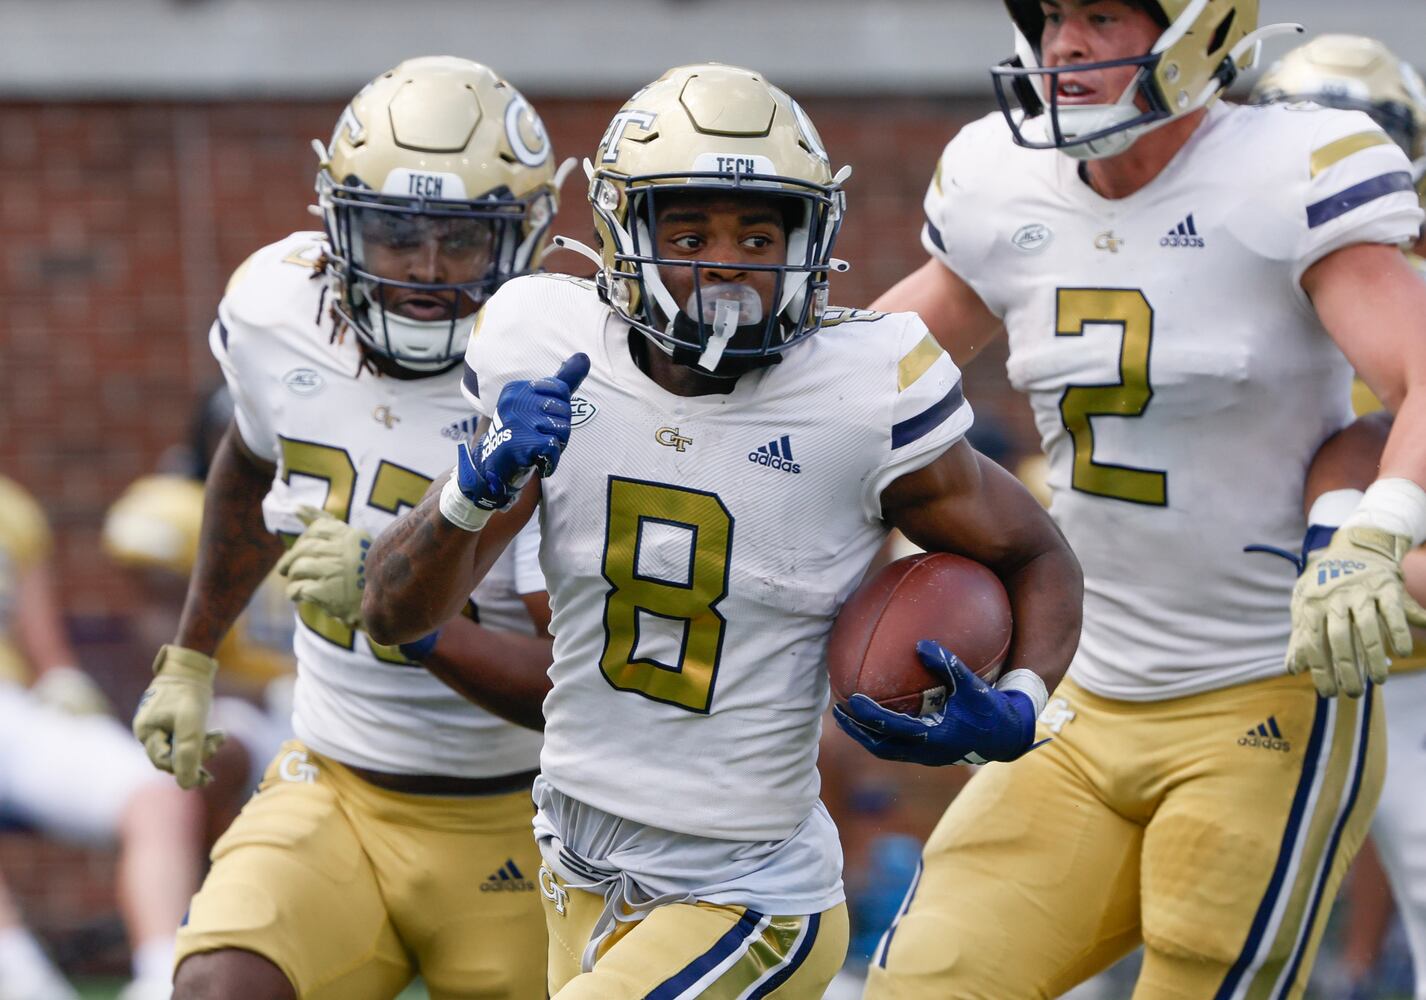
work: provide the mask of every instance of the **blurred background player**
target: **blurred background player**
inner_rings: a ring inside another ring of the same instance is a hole
[[[137,611],[128,618],[132,641],[141,649],[152,650],[175,635],[199,546],[205,481],[214,456],[233,418],[233,403],[226,385],[221,383],[201,398],[193,415],[187,442],[170,449],[160,467],[173,469],[145,475],[132,482],[107,510],[100,538],[106,555],[125,568],[134,590],[142,596]],[[224,665],[211,721],[229,737],[208,766],[215,779],[205,790],[209,844],[224,831],[282,743],[290,737],[295,662],[292,651],[294,628],[292,603],[286,597],[281,576],[270,572],[220,645],[215,658]]]
[[[213,850],[213,865],[180,936],[175,997],[376,998],[395,996],[419,971],[432,997],[531,997],[542,992],[544,941],[529,793],[541,737],[473,706],[418,663],[438,664],[452,645],[492,676],[544,693],[549,653],[542,585],[518,587],[515,548],[467,606],[470,617],[403,649],[378,646],[356,628],[364,546],[402,509],[417,502],[472,426],[470,408],[459,398],[460,362],[468,321],[503,280],[535,268],[555,209],[558,181],[551,147],[539,118],[515,89],[484,66],[454,57],[408,59],[357,93],[319,154],[318,195],[326,232],[294,234],[255,253],[232,277],[209,335],[236,407],[209,474],[196,567],[174,643],[163,647],[133,728],[155,763],[188,787],[201,779],[218,645],[282,553],[281,537],[298,538],[282,564],[297,611],[294,740],[275,757],[257,794]]]
[[[202,801],[154,774],[122,726],[108,715],[106,699],[78,666],[64,631],[49,570],[50,532],[42,510],[19,485],[0,476],[0,669],[0,817],[64,840],[119,843],[118,902],[131,947],[134,978],[122,995],[125,1000],[157,1000],[168,997],[175,932],[198,880],[202,830]],[[75,995],[24,927],[19,912],[0,882],[0,997],[4,1000],[55,1000]]]
[[[462,447],[452,478],[375,541],[368,561],[363,616],[374,636],[406,639],[449,615],[511,533],[539,507],[557,647],[536,798],[550,949],[549,991],[560,998],[820,997],[840,964],[848,941],[837,833],[818,797],[817,734],[829,696],[823,644],[837,611],[895,523],[920,544],[977,558],[1002,576],[1020,623],[1005,674],[991,688],[933,642],[919,646],[952,686],[943,717],[907,736],[851,702],[849,724],[869,741],[935,747],[952,758],[1012,759],[1030,749],[1034,714],[1074,648],[1080,604],[1078,569],[1045,513],[1014,479],[963,442],[971,422],[958,371],[916,318],[827,308],[832,246],[842,219],[845,169],[834,174],[812,121],[794,100],[751,70],[713,64],[677,67],[642,89],[615,115],[587,170],[601,252],[579,247],[601,267],[595,282],[542,274],[508,283],[489,303],[471,337],[463,389],[490,422],[475,455]],[[781,434],[780,464],[749,472],[749,449]]]
[[[1389,923],[1392,893],[1400,906],[1416,971],[1416,999],[1426,1000],[1426,807],[1419,787],[1426,771],[1426,647],[1418,630],[1414,655],[1392,661],[1392,682],[1383,689],[1383,705],[1388,721],[1388,764],[1381,798],[1372,825],[1372,837],[1347,882],[1346,952],[1344,960],[1362,996],[1371,986],[1371,967]],[[1324,35],[1288,53],[1265,72],[1254,87],[1251,102],[1304,102],[1365,112],[1411,158],[1419,195],[1426,201],[1426,87],[1418,73],[1379,41],[1357,35]],[[1418,600],[1426,600],[1426,552],[1417,549],[1404,560],[1408,588]],[[1381,403],[1359,379],[1354,388],[1354,408],[1358,414],[1383,413]],[[1365,438],[1354,443],[1364,459],[1366,482],[1353,483],[1360,491],[1376,473],[1371,456],[1379,456],[1381,443]],[[1408,254],[1413,267],[1422,272],[1426,240],[1419,237]],[[1327,515],[1323,512],[1308,520],[1317,525]],[[1356,494],[1348,492],[1345,503],[1355,503]]]
[[[1056,996],[1144,942],[1137,997],[1301,996],[1336,888],[1365,834],[1386,758],[1376,687],[1390,653],[1410,646],[1399,557],[1426,534],[1426,342],[1420,335],[1426,290],[1395,249],[1421,226],[1409,161],[1367,117],[1346,111],[1232,107],[1216,102],[1273,28],[1258,29],[1256,1],[1006,0],[1017,34],[1016,56],[992,71],[1003,111],[967,127],[946,147],[927,195],[923,243],[932,259],[879,300],[878,308],[915,309],[958,361],[1008,331],[1010,382],[1029,395],[1050,463],[1053,513],[1086,567],[1085,629],[1075,662],[1042,721],[1052,743],[1012,766],[986,767],[969,782],[926,847],[924,872],[873,964],[868,997]],[[1290,574],[1242,549],[1258,541],[1294,548],[1303,534],[1303,477],[1319,443],[1349,422],[1352,364],[1403,414],[1384,457],[1382,476],[1328,547],[1312,558],[1359,564],[1351,575]]]

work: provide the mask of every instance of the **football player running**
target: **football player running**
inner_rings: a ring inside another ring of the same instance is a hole
[[[197,794],[183,792],[154,772],[119,722],[110,716],[104,694],[79,667],[64,629],[51,564],[52,533],[40,504],[15,482],[0,475],[0,816],[65,841],[118,845],[116,897],[129,942],[134,979],[119,993],[120,1000],[167,1000],[175,933],[200,874],[204,808]],[[77,1000],[77,996],[26,928],[0,876],[0,1000]]]
[[[1283,105],[1240,109],[1216,101],[1276,26],[1259,30],[1256,0],[1006,0],[1018,37],[1017,56],[992,71],[1003,112],[967,126],[946,148],[927,195],[923,242],[932,259],[879,300],[880,307],[916,310],[958,361],[1007,331],[1010,381],[1030,397],[1049,462],[1054,515],[1085,567],[1084,640],[1043,721],[1054,742],[1012,767],[986,767],[952,805],[924,851],[922,875],[874,959],[867,996],[991,998],[1057,996],[1143,942],[1145,954],[1135,998],[1301,996],[1337,886],[1365,834],[1384,770],[1383,722],[1375,689],[1390,656],[1406,654],[1418,608],[1403,595],[1400,558],[1426,531],[1426,338],[1419,336],[1426,292],[1396,247],[1415,238],[1421,222],[1409,161],[1366,115]],[[1322,440],[1349,423],[1352,366],[1401,414],[1376,482],[1297,586],[1275,561],[1242,552],[1251,543],[1299,546],[1305,470]]]
[[[357,629],[362,560],[369,538],[420,497],[474,424],[458,393],[464,325],[502,281],[535,266],[556,206],[558,179],[545,128],[521,95],[486,67],[458,58],[410,59],[368,84],[346,108],[321,159],[316,185],[326,233],[298,233],[256,252],[231,279],[209,339],[236,402],[234,420],[209,472],[200,551],[176,639],[161,650],[133,728],[156,764],[191,786],[215,737],[206,731],[218,644],[283,551],[280,536],[298,539],[280,563],[297,610],[294,740],[274,757],[259,791],[213,850],[213,865],[179,938],[176,997],[392,998],[419,972],[433,997],[532,997],[543,990],[544,929],[534,874],[540,860],[530,831],[530,791],[541,738],[474,706],[416,663],[451,670],[447,645],[509,687],[544,691],[549,651],[541,583],[516,562],[527,535],[463,605],[480,616],[401,649],[378,645]]]
[[[811,121],[793,100],[753,71],[707,64],[674,69],[635,95],[615,116],[587,170],[600,247],[596,282],[544,274],[507,283],[485,308],[471,337],[464,384],[469,400],[493,421],[476,454],[462,452],[452,478],[376,542],[369,557],[364,620],[381,641],[407,640],[451,613],[502,543],[539,505],[556,643],[535,817],[550,943],[550,993],[572,998],[820,997],[846,952],[847,928],[837,833],[818,797],[816,754],[821,715],[829,699],[823,647],[833,618],[894,523],[925,548],[958,552],[993,567],[1008,586],[1018,626],[1006,676],[991,688],[933,642],[921,652],[954,691],[935,720],[873,717],[865,736],[945,759],[1015,759],[1031,747],[1034,715],[1075,648],[1081,596],[1076,563],[1046,514],[1012,477],[978,456],[962,438],[972,420],[955,366],[916,318],[827,309],[827,281],[845,197]],[[847,709],[857,717],[876,707],[862,696]]]
[[[1311,101],[1321,105],[1365,111],[1412,160],[1419,194],[1426,199],[1426,87],[1418,74],[1379,41],[1359,36],[1324,35],[1287,54],[1260,77],[1250,99],[1257,103]],[[1412,656],[1392,660],[1391,683],[1381,694],[1387,723],[1388,769],[1371,829],[1378,854],[1401,912],[1416,971],[1416,999],[1426,1000],[1426,813],[1418,787],[1426,762],[1426,646],[1419,639]],[[1309,477],[1309,544],[1324,545],[1344,515],[1351,512],[1375,474],[1383,436],[1380,416],[1368,416],[1351,429],[1351,438],[1334,444],[1355,454],[1359,468],[1355,477],[1326,483],[1322,498],[1312,496],[1319,465],[1333,458],[1321,452]],[[1408,589],[1418,600],[1426,599],[1426,551],[1418,549],[1403,560]],[[1369,885],[1385,896],[1379,869],[1354,870],[1349,897],[1355,906],[1372,898],[1367,885],[1356,884],[1378,873]],[[1358,412],[1379,410],[1381,404],[1359,385],[1355,394]],[[1419,273],[1426,267],[1420,256],[1426,249],[1426,237],[1418,238],[1408,258]],[[1348,934],[1366,933],[1369,926],[1385,927],[1385,922],[1352,919]],[[1390,908],[1389,900],[1378,897],[1371,904]]]

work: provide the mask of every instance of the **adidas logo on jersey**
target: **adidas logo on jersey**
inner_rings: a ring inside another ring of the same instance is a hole
[[[1270,716],[1265,722],[1250,730],[1237,741],[1240,746],[1266,749],[1288,753],[1291,749],[1291,743],[1285,739],[1274,716]]]
[[[472,416],[449,424],[442,428],[441,435],[446,438],[457,441],[467,441],[474,432],[479,418]]]
[[[800,474],[800,465],[794,462],[790,446],[790,435],[783,435],[778,439],[758,447],[748,454],[748,460],[753,463],[795,474]]]
[[[513,859],[508,859],[505,864],[480,885],[480,892],[533,892],[536,888],[535,883],[525,878]]]
[[[1200,248],[1205,247],[1205,241],[1197,232],[1193,213],[1189,213],[1186,218],[1182,221],[1164,237],[1160,241],[1160,246],[1169,247]]]

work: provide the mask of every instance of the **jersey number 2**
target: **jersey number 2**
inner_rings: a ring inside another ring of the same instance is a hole
[[[604,608],[605,643],[599,666],[612,687],[701,714],[709,713],[727,624],[716,605],[727,595],[733,519],[717,494],[610,476],[606,538],[601,572],[610,586]]]
[[[1105,385],[1077,385],[1066,388],[1060,400],[1061,420],[1075,445],[1071,485],[1076,490],[1108,498],[1161,507],[1167,504],[1167,472],[1098,462],[1094,461],[1094,430],[1091,418],[1098,416],[1141,417],[1154,396],[1149,380],[1149,362],[1154,320],[1153,310],[1141,291],[1128,289],[1062,288],[1057,291],[1056,336],[1083,336],[1086,324],[1118,325],[1122,331],[1118,383]]]

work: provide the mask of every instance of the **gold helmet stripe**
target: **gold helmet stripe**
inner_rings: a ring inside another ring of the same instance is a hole
[[[1392,141],[1385,133],[1375,130],[1371,130],[1346,136],[1316,150],[1311,155],[1311,174],[1314,178],[1348,157],[1358,152],[1381,145],[1393,145]]]

